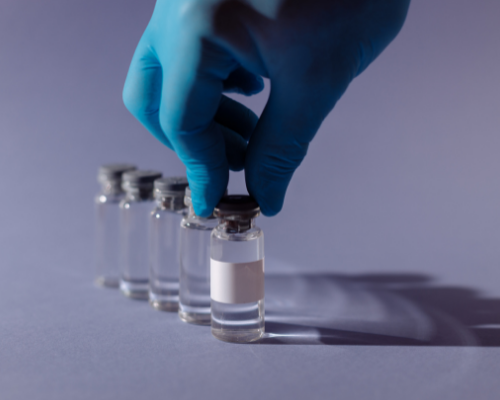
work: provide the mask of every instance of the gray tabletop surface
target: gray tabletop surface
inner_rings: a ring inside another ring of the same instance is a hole
[[[155,5],[152,0],[1,0],[0,11],[0,399],[278,399],[500,399],[500,81],[498,70],[500,63],[500,2],[493,0],[413,0],[407,22],[398,38],[351,86],[322,127],[291,184],[284,209],[277,217],[258,219],[266,237],[266,338],[259,344],[237,345],[218,342],[208,328],[181,323],[175,314],[156,312],[146,303],[128,300],[113,290],[100,290],[93,285],[92,255],[93,211],[97,166],[109,162],[130,162],[174,176],[185,171],[173,152],[159,144],[122,106],[121,91],[130,58]],[[263,110],[270,85],[263,93],[246,99],[234,96],[259,113]],[[243,173],[231,174],[230,192],[244,191]]]

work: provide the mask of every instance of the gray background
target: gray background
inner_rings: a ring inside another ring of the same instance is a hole
[[[170,175],[184,173],[175,155],[155,141],[121,104],[121,90],[131,56],[153,9],[154,1],[43,0],[1,0],[0,5],[0,175],[0,399],[31,399],[244,398],[497,399],[500,391],[500,184],[500,106],[500,23],[500,3],[496,0],[414,0],[406,24],[397,39],[364,74],[356,79],[322,127],[290,187],[283,212],[275,218],[258,220],[266,235],[266,300],[269,336],[259,345],[231,345],[212,339],[208,328],[179,323],[176,315],[153,311],[146,303],[127,300],[114,291],[96,289],[92,284],[92,198],[97,189],[95,174],[99,163],[118,161],[134,162],[145,168],[158,168]],[[265,93],[242,101],[259,113],[266,101]],[[232,174],[230,188],[234,192],[244,189],[242,174]]]

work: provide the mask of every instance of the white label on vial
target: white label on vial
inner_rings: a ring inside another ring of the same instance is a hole
[[[211,285],[211,299],[221,303],[234,304],[238,304],[256,302],[264,298],[264,259],[252,262],[244,263],[232,263],[222,262],[211,259],[210,279]]]

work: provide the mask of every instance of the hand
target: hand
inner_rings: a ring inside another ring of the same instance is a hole
[[[307,153],[308,146],[325,118],[348,87],[349,83],[375,59],[400,31],[411,0],[158,0],[152,18],[135,52],[126,81],[123,94],[125,105],[148,130],[163,143],[175,151],[186,167],[192,193],[195,212],[201,216],[208,216],[227,188],[229,169],[239,170],[244,167],[248,191],[256,199],[265,215],[275,215],[281,210],[288,185],[293,174]],[[242,105],[226,97],[221,93],[235,91],[249,96],[263,89],[262,75],[271,80],[271,93],[265,109],[260,119]]]

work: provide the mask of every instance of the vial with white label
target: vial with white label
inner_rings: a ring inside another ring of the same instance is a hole
[[[163,311],[178,311],[179,299],[179,277],[180,247],[179,242],[181,221],[186,213],[186,207],[184,203],[184,194],[188,183],[186,177],[168,177],[159,179],[154,182],[155,192],[154,190],[156,205],[150,216],[150,269],[149,303],[156,309]]]
[[[260,213],[260,208],[254,199],[249,196],[239,195],[224,196],[215,209],[214,214],[219,220],[217,227],[212,231],[211,238],[211,316],[212,333],[215,337],[223,341],[243,343],[250,342],[260,339],[264,333],[264,238],[262,230],[255,225],[255,219]]]
[[[131,298],[144,300],[148,300],[149,280],[148,262],[149,250],[148,240],[149,228],[149,216],[154,203],[153,190],[154,181],[163,175],[159,172],[138,170],[124,173],[122,186],[126,193],[125,197],[120,203],[120,226],[121,268],[120,289],[123,294]]]
[[[191,199],[191,190],[187,186],[184,201],[188,208],[188,212],[181,222],[181,232],[180,239],[181,243],[180,266],[179,318],[185,322],[203,325],[211,325],[210,276],[210,238],[212,230],[217,226],[218,221],[213,215],[207,218],[200,217],[195,214]]]
[[[95,196],[95,254],[96,284],[103,287],[118,288],[120,272],[119,263],[119,202],[124,198],[125,194],[121,186],[123,173],[136,169],[135,165],[125,164],[111,164],[104,165],[99,168],[97,179],[101,186],[101,191]]]

